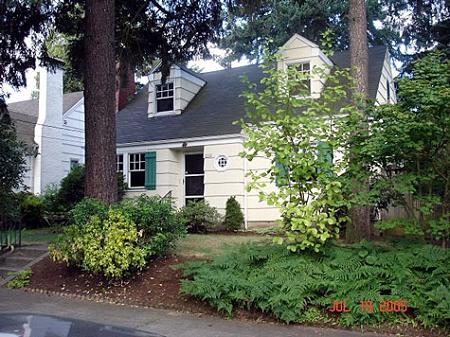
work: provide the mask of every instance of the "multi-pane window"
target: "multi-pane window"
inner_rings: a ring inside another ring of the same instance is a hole
[[[72,170],[74,168],[79,166],[79,160],[77,159],[70,159],[70,170]]]
[[[305,78],[301,80],[301,82],[309,93],[311,92],[310,63],[308,62],[304,62],[306,63],[297,63],[288,65],[288,67],[292,69],[293,68]]]
[[[145,187],[145,153],[135,153],[133,154],[129,154],[129,187]]]
[[[171,82],[169,83],[156,85],[156,96],[157,112],[172,111],[174,107],[174,90],[173,83]]]
[[[116,156],[116,171],[119,172],[123,172],[124,164],[123,159],[123,157],[124,159],[123,154],[120,154]]]
[[[387,101],[389,104],[391,96],[390,84],[389,80],[386,81],[387,97]]]

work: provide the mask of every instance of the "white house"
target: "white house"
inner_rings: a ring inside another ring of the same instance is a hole
[[[164,196],[170,194],[179,208],[189,201],[203,199],[223,212],[227,198],[235,195],[244,212],[246,227],[276,221],[280,215],[277,210],[260,201],[256,192],[247,192],[245,188],[247,171],[266,168],[270,163],[268,159],[261,157],[249,162],[239,156],[245,136],[239,126],[232,123],[244,116],[245,99],[239,96],[245,88],[240,76],[245,75],[253,82],[257,82],[264,76],[258,65],[252,65],[199,74],[192,72],[181,66],[173,65],[165,84],[161,84],[161,75],[157,67],[150,75],[148,85],[134,96],[117,114],[117,170],[123,173],[129,186],[128,195],[135,196],[143,193]],[[44,95],[39,108],[47,108],[46,112],[39,110],[39,117],[35,129],[35,141],[41,153],[34,160],[32,185],[40,185],[32,190],[39,192],[50,182],[57,182],[76,160],[83,164],[83,102],[80,93],[74,93],[81,99],[68,108],[69,96],[62,93],[58,86],[47,85],[47,90],[51,92]],[[283,59],[277,64],[281,70],[292,64],[297,64],[306,72],[310,72],[313,67],[326,64],[346,67],[350,66],[350,52],[340,52],[329,58],[312,42],[296,34],[281,48]],[[369,48],[369,97],[379,104],[396,101],[389,55],[385,46]],[[322,79],[312,76],[310,85],[312,97],[319,97],[323,84]],[[54,154],[47,160],[47,150],[60,153],[58,157]],[[57,139],[62,141],[53,148],[50,141]],[[47,81],[51,81],[53,75],[47,74]],[[21,112],[11,104],[9,109]],[[59,75],[55,74],[55,80],[60,81]]]
[[[37,194],[43,192],[48,185],[58,184],[74,165],[84,164],[84,117],[83,92],[76,92],[63,95],[63,73],[60,69],[53,72],[40,68],[40,88],[39,99],[35,99],[8,104],[8,109],[11,117],[15,123],[18,137],[31,148],[35,149],[34,154],[27,157],[27,170],[24,177],[24,184],[27,190]]]

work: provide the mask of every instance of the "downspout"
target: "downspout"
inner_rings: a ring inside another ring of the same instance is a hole
[[[246,158],[242,159],[244,160],[244,227],[246,231],[248,228],[248,204],[247,181],[247,160]]]

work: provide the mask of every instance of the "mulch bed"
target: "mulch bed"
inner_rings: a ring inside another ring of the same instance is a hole
[[[54,263],[47,257],[32,267],[33,272],[28,290],[38,290],[50,293],[98,300],[120,304],[167,309],[197,314],[198,316],[207,315],[219,315],[215,309],[204,302],[192,297],[179,294],[181,274],[181,270],[175,270],[171,266],[195,259],[186,257],[170,256],[153,260],[146,268],[129,279],[119,282],[108,282],[104,277],[83,272],[75,268],[69,268],[64,264]],[[383,326],[378,329],[369,327],[368,331],[374,331],[397,334],[410,337],[445,337],[445,333],[415,329],[410,326]],[[269,323],[282,324],[273,318],[257,310],[236,310],[233,318]],[[328,324],[325,326],[335,328],[337,326]],[[324,326],[321,324],[309,324],[315,326]]]
[[[121,304],[168,309],[185,312],[210,315],[218,315],[217,311],[206,303],[192,297],[179,294],[180,287],[181,271],[175,270],[171,266],[185,262],[192,259],[182,257],[170,256],[165,258],[160,258],[150,262],[148,266],[134,276],[126,280],[117,282],[110,282],[102,276],[82,272],[78,269],[68,267],[64,264],[52,262],[48,257],[32,267],[33,274],[28,288],[44,290],[50,293],[57,293],[67,295],[77,296]],[[245,319],[269,322],[277,321],[259,312],[239,311],[234,317]]]

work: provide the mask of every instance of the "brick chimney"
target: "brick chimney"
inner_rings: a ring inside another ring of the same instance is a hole
[[[136,88],[135,80],[133,71],[130,66],[126,71],[122,71],[118,70],[118,74],[116,78],[116,112],[124,108],[127,104],[130,98],[135,94]]]

